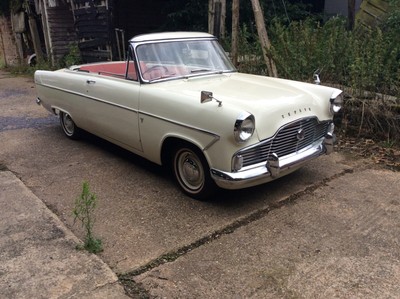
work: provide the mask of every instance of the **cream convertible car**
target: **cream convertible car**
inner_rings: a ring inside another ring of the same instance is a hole
[[[82,129],[116,144],[157,164],[170,166],[177,182],[184,192],[193,198],[204,199],[210,196],[217,188],[236,189],[259,185],[287,174],[297,169],[312,159],[331,152],[333,148],[333,115],[341,109],[342,92],[337,89],[287,80],[237,73],[215,37],[209,34],[192,32],[176,32],[141,35],[129,40],[128,58],[126,62],[111,62],[81,65],[55,71],[36,71],[35,78],[38,96],[37,103],[59,116],[62,129],[67,136],[73,139],[77,137]]]

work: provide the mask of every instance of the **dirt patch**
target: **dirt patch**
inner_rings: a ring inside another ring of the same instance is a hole
[[[336,146],[336,150],[345,153],[361,158],[366,159],[372,160],[374,164],[378,165],[390,170],[395,171],[400,171],[400,147],[394,143],[382,141],[375,141],[371,139],[363,138],[340,136],[338,139],[338,143]]]

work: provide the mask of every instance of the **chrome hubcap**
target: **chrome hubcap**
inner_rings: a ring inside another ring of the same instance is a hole
[[[67,133],[70,135],[74,133],[74,130],[75,126],[73,121],[69,115],[68,114],[64,114],[63,117],[63,121],[64,127]]]
[[[181,180],[184,186],[193,190],[201,188],[204,182],[204,172],[200,161],[198,157],[192,152],[186,151],[179,156],[178,161],[178,168]]]

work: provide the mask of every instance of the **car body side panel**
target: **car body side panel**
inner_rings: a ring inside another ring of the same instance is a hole
[[[96,82],[87,85],[87,92],[88,98],[84,101],[91,101],[88,113],[90,120],[89,127],[90,131],[107,139],[116,142],[126,148],[133,148],[140,151],[142,150],[140,139],[140,134],[138,126],[138,109],[140,85],[138,82],[121,79],[98,76],[90,79]]]
[[[184,82],[165,82],[158,84],[147,84],[142,86],[141,91],[139,123],[140,127],[143,149],[147,158],[158,163],[161,155],[160,150],[163,141],[169,137],[176,137],[194,144],[203,152],[210,165],[229,171],[231,167],[232,154],[244,146],[234,141],[233,131],[235,121],[241,110],[228,104],[220,106],[215,101],[203,104],[200,103],[200,90],[190,91],[183,89],[188,84]],[[251,142],[258,142],[258,138],[254,135]]]
[[[44,107],[51,111],[58,110],[69,113],[78,127],[85,128],[89,119],[87,117],[87,108],[82,100],[82,96],[86,94],[86,86],[84,78],[81,74],[66,74],[63,70],[53,72],[51,71],[35,71],[35,81],[37,89],[37,93],[42,102]]]
[[[45,106],[49,106],[56,109],[69,113],[78,127],[108,140],[114,142],[123,147],[137,152],[141,150],[140,136],[138,126],[138,106],[140,85],[136,82],[127,80],[100,76],[96,75],[64,70],[65,71],[51,72],[41,71],[36,73],[36,78],[38,89],[38,94]]]

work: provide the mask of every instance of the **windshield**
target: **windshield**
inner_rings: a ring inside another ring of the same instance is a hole
[[[150,43],[139,45],[136,50],[141,75],[144,81],[150,81],[171,78],[197,76],[206,74],[215,73],[231,72],[236,71],[234,67],[219,44],[216,40],[187,40],[185,41],[178,41]]]

